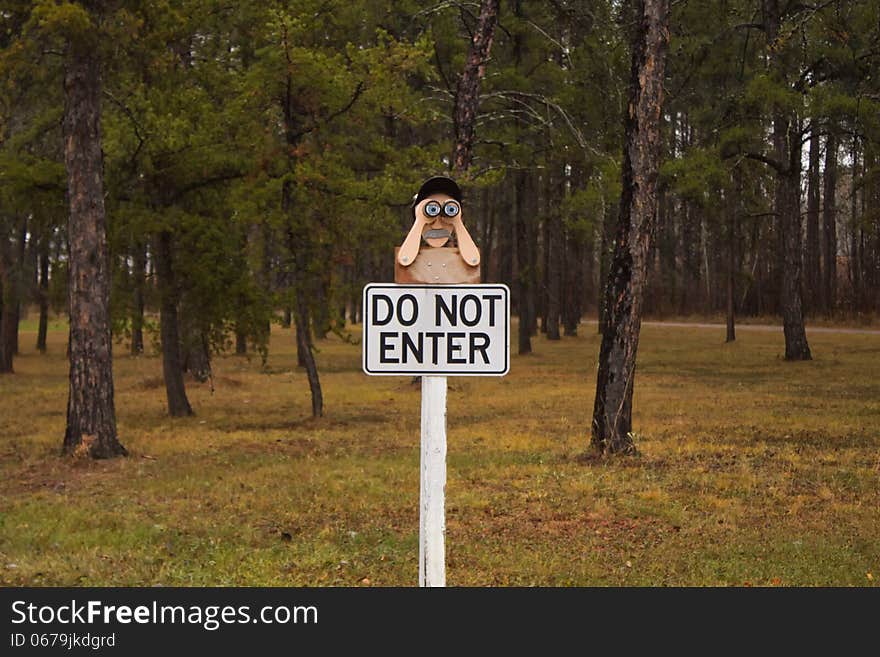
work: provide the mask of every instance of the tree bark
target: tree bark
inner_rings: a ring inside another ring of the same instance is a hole
[[[63,444],[64,453],[84,452],[93,458],[105,458],[128,454],[117,435],[114,399],[110,313],[110,277],[104,201],[103,158],[101,147],[101,66],[93,44],[82,38],[69,41],[64,82],[65,102],[63,125],[69,208],[69,263],[70,363],[67,423]]]
[[[475,138],[475,126],[480,94],[480,85],[490,53],[498,20],[500,0],[481,0],[478,20],[468,53],[464,70],[460,78],[456,91],[453,121],[455,143],[452,158],[452,170],[458,174],[468,171],[473,155],[473,146]]]
[[[603,453],[635,453],[632,435],[632,396],[645,283],[652,231],[657,211],[657,182],[661,145],[660,120],[663,97],[663,81],[668,43],[669,0],[634,0],[633,7],[636,26],[633,32],[628,106],[625,121],[625,144],[623,161],[621,202],[605,298],[607,317],[600,350],[596,392],[592,423],[592,446]]]
[[[597,332],[602,336],[607,326],[606,292],[611,256],[611,250],[610,245],[613,240],[611,236],[614,228],[614,221],[612,204],[608,204],[605,208],[601,228],[599,251],[599,272],[597,301],[598,315],[598,327]]]
[[[167,231],[162,231],[157,235],[155,252],[156,268],[160,297],[160,336],[162,352],[163,372],[169,414],[173,417],[184,417],[194,415],[186,394],[184,379],[184,370],[181,355],[181,337],[178,310],[179,295],[174,274],[173,264],[172,235]]]

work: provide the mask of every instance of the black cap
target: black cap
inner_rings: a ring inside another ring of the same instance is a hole
[[[462,195],[461,190],[457,183],[453,180],[444,176],[436,176],[430,178],[423,183],[413,201],[414,206],[422,200],[436,193],[444,193],[451,197],[460,203]]]

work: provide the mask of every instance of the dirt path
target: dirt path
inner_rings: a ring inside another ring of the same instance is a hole
[[[641,326],[658,327],[694,328],[726,330],[726,325],[719,323],[701,323],[654,321],[643,321]],[[806,329],[807,333],[830,333],[876,335],[880,335],[880,329],[859,329],[839,327],[812,327],[807,324]],[[782,325],[750,324],[736,324],[736,331],[746,330],[767,331],[782,331]],[[596,320],[591,320],[586,323],[596,324]]]

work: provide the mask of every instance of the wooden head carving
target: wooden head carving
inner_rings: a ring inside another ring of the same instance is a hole
[[[428,250],[448,246],[454,235],[457,242],[459,256],[469,267],[477,267],[480,262],[480,253],[462,221],[461,192],[457,184],[449,178],[439,176],[431,178],[424,183],[414,198],[414,223],[397,254],[397,263],[403,267],[408,267],[414,263],[424,242]]]

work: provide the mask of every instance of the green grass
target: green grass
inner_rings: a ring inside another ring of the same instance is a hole
[[[644,327],[636,385],[635,420],[639,458],[598,460],[586,453],[599,343],[588,324],[580,336],[555,343],[536,338],[534,355],[514,358],[507,378],[449,379],[448,584],[458,585],[876,585],[880,567],[880,336],[813,334],[813,363],[784,363],[781,334],[742,331],[736,344],[723,345],[723,330]],[[55,326],[46,356],[33,352],[34,333],[23,331],[15,375],[0,377],[0,584],[19,585],[409,585],[417,581],[419,390],[407,377],[367,377],[360,372],[360,348],[332,337],[318,346],[327,417],[312,421],[306,375],[296,367],[292,335],[276,328],[266,370],[257,358],[221,357],[215,362],[216,390],[189,381],[188,391],[197,416],[179,421],[166,418],[160,361],[154,356],[131,358],[119,344],[115,368],[119,434],[132,456],[100,463],[59,457],[67,393],[64,326]]]

